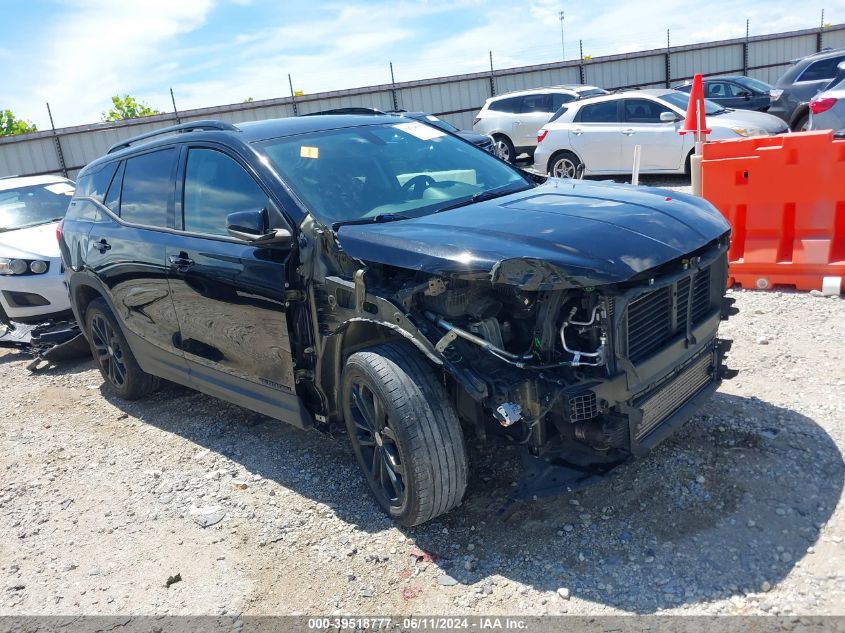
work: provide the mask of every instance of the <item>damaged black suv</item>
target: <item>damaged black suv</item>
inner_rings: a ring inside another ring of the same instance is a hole
[[[504,434],[522,447],[529,477],[519,494],[531,496],[581,486],[652,447],[678,428],[726,376],[718,325],[732,310],[725,298],[729,225],[708,202],[685,195],[626,185],[540,178],[520,171],[455,136],[425,124],[387,116],[323,116],[237,124],[207,121],[180,125],[123,142],[83,169],[59,238],[72,302],[109,389],[121,398],[136,399],[154,390],[163,377],[303,428],[346,427],[353,451],[377,501],[398,523],[415,526],[459,505],[468,482],[464,432]]]

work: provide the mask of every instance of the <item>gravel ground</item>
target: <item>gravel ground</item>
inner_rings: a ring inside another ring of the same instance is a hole
[[[471,478],[466,502],[447,516],[411,531],[396,529],[369,497],[343,436],[331,439],[297,430],[190,390],[171,386],[145,401],[127,405],[105,394],[91,360],[28,375],[22,355],[0,351],[0,583],[1,614],[409,614],[603,614],[616,613],[845,614],[845,515],[842,449],[845,445],[845,300],[784,292],[734,292],[740,314],[723,326],[723,335],[736,341],[728,363],[741,370],[692,421],[648,457],[621,468],[603,482],[581,492],[521,505],[504,521],[494,514],[516,479],[514,451],[504,445],[483,449],[470,438]]]

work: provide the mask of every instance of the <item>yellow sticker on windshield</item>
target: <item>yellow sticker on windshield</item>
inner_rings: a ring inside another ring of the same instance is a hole
[[[319,148],[315,147],[305,146],[301,146],[300,151],[300,157],[306,158],[317,159],[319,156]]]

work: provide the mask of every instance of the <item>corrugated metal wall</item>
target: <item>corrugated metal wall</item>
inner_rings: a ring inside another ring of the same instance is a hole
[[[416,81],[315,94],[296,98],[295,102],[290,97],[184,111],[178,115],[183,122],[211,118],[237,122],[285,117],[341,107],[361,106],[387,110],[394,108],[394,103],[403,109],[436,113],[460,128],[471,128],[474,115],[490,95],[563,83],[580,83],[583,72],[584,82],[609,89],[674,85],[689,78],[694,74],[743,73],[773,84],[788,66],[790,60],[827,48],[845,47],[845,23],[823,30],[807,30],[719,42],[691,45],[594,58],[583,63],[573,62],[547,64]],[[175,123],[173,113],[148,118],[59,129],[55,137],[51,131],[0,139],[0,176],[19,174],[61,173],[62,169],[56,144],[60,142],[66,168],[71,178],[85,164],[105,153],[109,146],[123,139]]]

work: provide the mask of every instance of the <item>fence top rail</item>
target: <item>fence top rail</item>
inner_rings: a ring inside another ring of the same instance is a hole
[[[239,103],[213,106],[178,111],[178,117],[182,119],[208,116],[212,118],[221,114],[291,105],[294,101],[299,104],[329,99],[384,92],[482,79],[488,81],[492,73],[488,71],[446,76],[386,84],[379,84],[355,88],[321,92],[297,97],[282,97]],[[744,37],[700,43],[681,45],[595,57],[588,60],[577,59],[493,70],[492,75],[498,78],[517,74],[569,68],[577,68],[583,64],[593,66],[636,58],[646,58],[667,53],[671,54],[780,39],[795,38],[845,30],[845,22],[828,26],[823,29],[815,28]],[[54,131],[59,135],[66,135],[174,121],[177,115],[174,111],[145,117],[108,122],[101,122],[58,128]],[[0,137],[0,145],[53,137],[53,130],[45,130],[32,133]]]

